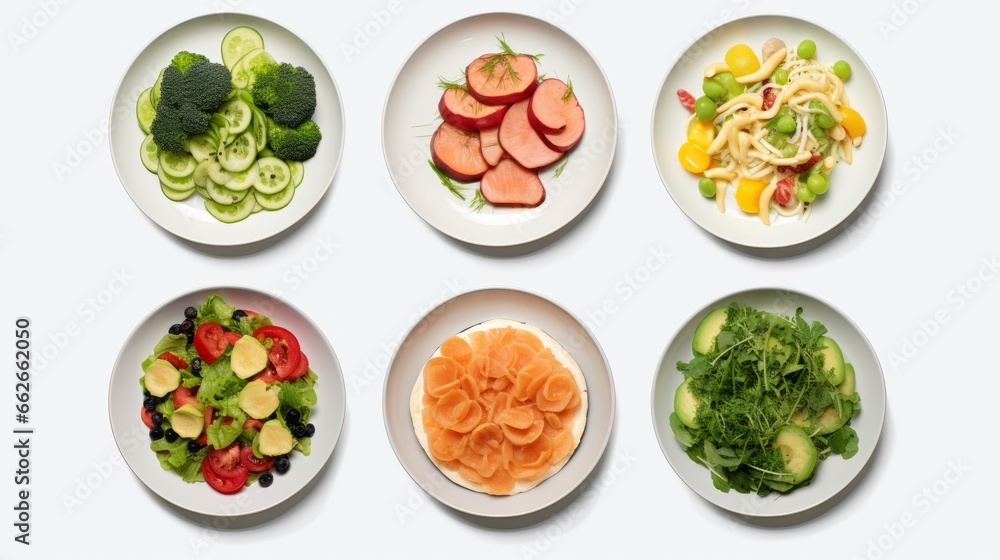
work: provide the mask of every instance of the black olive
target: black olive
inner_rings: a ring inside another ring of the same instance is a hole
[[[306,433],[306,427],[301,424],[295,424],[291,429],[292,434],[296,437],[300,438],[304,437]]]
[[[194,325],[192,321],[186,318],[180,325],[181,332],[187,333],[193,331]]]
[[[154,412],[151,417],[151,419],[154,424],[158,425],[163,422],[165,418],[164,417],[160,412]]]
[[[273,482],[273,475],[270,473],[265,473],[260,476],[258,480],[259,484],[263,487],[269,487]]]
[[[203,363],[202,359],[196,357],[191,361],[190,365],[190,369],[191,373],[196,375],[200,375],[202,369]]]
[[[153,411],[155,410],[157,404],[158,404],[155,397],[149,396],[151,397],[146,397],[143,401],[143,406],[146,410]]]
[[[238,322],[242,319],[242,318],[247,316],[247,313],[242,310],[238,309],[233,312],[232,316],[232,320]]]
[[[289,468],[290,462],[287,456],[283,455],[276,458],[274,462],[274,467],[277,473],[282,473],[286,472]]]
[[[157,426],[149,430],[149,436],[152,440],[156,440],[160,439],[164,437],[164,431],[161,427]]]
[[[190,319],[195,319],[198,315],[198,309],[192,306],[188,306],[190,307],[185,308],[184,313],[185,318]]]
[[[194,333],[193,331],[188,331],[190,332],[185,333],[188,345],[189,344],[193,343]]]
[[[173,443],[179,438],[178,434],[171,428],[165,429],[164,436],[168,443]]]
[[[190,440],[187,444],[187,448],[189,453],[195,453],[199,451],[203,446],[194,440]]]
[[[311,423],[305,425],[305,437],[313,437],[313,436],[315,432],[315,426]]]
[[[285,414],[285,419],[287,424],[293,425],[299,423],[301,415],[298,409],[293,408],[288,410]]]
[[[178,323],[174,323],[176,324],[171,325],[168,330],[169,334],[174,335],[180,334],[181,332],[181,325]]]

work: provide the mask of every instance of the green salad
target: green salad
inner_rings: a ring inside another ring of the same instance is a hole
[[[144,395],[140,419],[149,428],[150,446],[163,469],[175,471],[186,482],[204,481],[220,493],[233,493],[255,482],[267,488],[275,481],[274,475],[288,471],[292,452],[308,455],[315,427],[309,420],[318,396],[313,388],[317,378],[294,333],[271,322],[269,318],[253,311],[235,308],[218,295],[212,295],[198,307],[190,306],[183,310],[183,318],[170,326],[142,364],[139,382]]]
[[[845,360],[839,345],[827,335],[827,328],[818,322],[806,323],[800,307],[791,318],[733,303],[710,311],[695,328],[692,360],[676,364],[684,379],[675,392],[674,409],[669,418],[671,429],[692,460],[707,467],[714,485],[718,490],[765,495],[772,491],[785,492],[810,484],[817,464],[833,454],[849,459],[858,452],[859,437],[849,423],[860,409],[860,398],[855,389],[855,371]]]

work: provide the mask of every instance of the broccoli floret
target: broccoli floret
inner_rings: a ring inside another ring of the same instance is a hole
[[[296,127],[284,127],[272,121],[267,124],[268,142],[276,157],[286,160],[295,161],[304,161],[311,158],[316,154],[321,137],[321,133],[317,124],[313,120],[308,120]]]
[[[254,104],[281,126],[294,128],[299,126],[311,118],[316,108],[316,91],[314,77],[302,67],[295,67],[287,63],[273,63],[262,65],[254,69],[254,79],[251,91]]]
[[[186,72],[191,65],[197,62],[207,62],[208,58],[203,55],[186,51],[180,51],[173,58],[170,65],[178,69],[182,74]]]
[[[155,143],[163,151],[178,151],[182,149],[183,142],[191,136],[203,132],[208,128],[211,116],[221,105],[232,89],[230,72],[223,65],[210,62],[206,59],[192,63],[185,73],[172,64],[164,70],[156,113],[150,129]]]

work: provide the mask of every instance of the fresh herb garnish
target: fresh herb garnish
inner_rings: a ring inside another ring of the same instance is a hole
[[[560,176],[566,168],[570,160],[566,159],[563,163],[558,166],[554,171],[554,178],[559,178]]]
[[[511,62],[511,57],[522,56],[527,56],[533,59],[537,63],[544,54],[536,54],[534,55],[516,52],[505,42],[505,38],[502,33],[501,36],[496,38],[502,51],[491,56],[479,70],[488,74],[493,74],[497,63],[502,63],[504,66],[504,71],[497,79],[501,79],[506,75],[516,82],[519,78],[518,73],[514,68]]]
[[[561,99],[564,103],[568,103],[572,96],[574,95],[573,84],[571,79],[567,78],[567,90],[564,94]]]
[[[430,160],[428,160],[428,164],[438,177],[442,185],[446,187],[451,193],[463,201],[468,201],[464,192],[470,189],[457,184]],[[472,199],[467,206],[479,213],[488,202],[482,195],[480,189],[476,188]]]

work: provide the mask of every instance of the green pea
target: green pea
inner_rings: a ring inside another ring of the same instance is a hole
[[[834,119],[829,113],[825,113],[821,112],[814,115],[817,125],[824,129],[831,128],[836,124]]]
[[[716,103],[712,99],[707,96],[702,96],[697,99],[695,103],[695,113],[698,119],[702,121],[710,121],[715,118],[718,107]]]
[[[806,39],[801,42],[798,46],[796,51],[799,58],[807,59],[811,58],[815,55],[816,51],[816,45],[813,40]]]
[[[724,102],[745,92],[745,87],[741,84],[737,82],[735,77],[732,73],[727,71],[715,75],[712,79],[717,81],[726,88],[727,92],[723,99]]]
[[[699,190],[703,196],[708,197],[713,197],[716,195],[717,189],[716,181],[710,178],[706,177],[702,177],[698,182],[698,186]]]
[[[843,80],[846,80],[852,74],[852,70],[850,65],[847,61],[843,60],[838,60],[833,64],[833,68],[834,72],[837,76]]]
[[[787,144],[781,148],[782,156],[786,158],[791,158],[795,156],[798,152],[798,146],[794,144]]]
[[[796,118],[786,115],[781,117],[780,117],[776,124],[776,128],[779,132],[786,133],[791,133],[795,131],[797,127]]]
[[[787,69],[781,68],[776,69],[772,75],[772,80],[776,83],[780,85],[786,85],[788,82],[788,78],[789,74]]]
[[[821,195],[827,191],[829,186],[829,181],[827,175],[823,171],[809,176],[806,182],[808,190],[817,195]]]
[[[721,100],[727,91],[726,87],[714,79],[710,78],[703,81],[703,85],[702,88],[705,95],[714,100]]]
[[[816,195],[805,185],[799,184],[796,189],[796,195],[799,200],[805,203],[812,202],[815,198]]]

